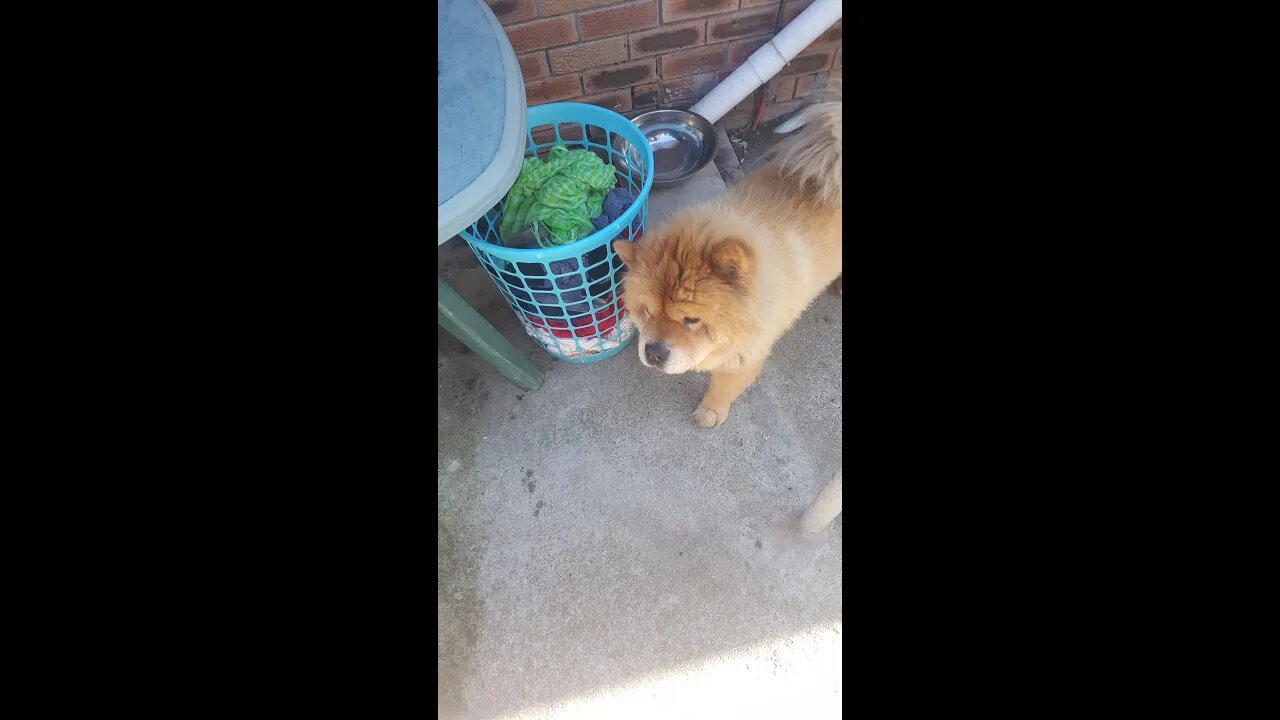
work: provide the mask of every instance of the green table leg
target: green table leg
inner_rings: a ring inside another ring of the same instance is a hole
[[[542,375],[531,362],[480,315],[442,279],[438,279],[438,323],[519,387],[529,390],[537,389],[542,384]]]

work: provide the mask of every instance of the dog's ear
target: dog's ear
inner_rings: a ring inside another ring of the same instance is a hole
[[[711,264],[716,275],[730,284],[738,285],[749,275],[752,269],[754,258],[754,254],[751,248],[741,239],[734,237],[730,237],[721,240],[714,245],[711,251]]]
[[[629,266],[632,265],[634,257],[634,249],[631,242],[619,239],[614,241],[613,246],[615,252],[622,258],[623,262]]]

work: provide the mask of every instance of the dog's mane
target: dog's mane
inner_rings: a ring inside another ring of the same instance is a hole
[[[752,325],[751,319],[753,299],[748,278],[718,267],[715,258],[715,249],[718,244],[734,237],[734,233],[719,227],[717,221],[691,213],[677,217],[667,225],[663,234],[647,237],[637,244],[635,261],[630,268],[627,283],[634,288],[641,286],[664,304],[686,303],[708,308],[707,314],[716,317],[711,326],[719,332],[741,332]]]

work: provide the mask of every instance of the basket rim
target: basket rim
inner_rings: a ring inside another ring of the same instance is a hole
[[[645,165],[645,176],[639,193],[632,205],[613,222],[583,238],[568,244],[546,248],[510,248],[480,239],[474,239],[470,231],[479,218],[459,233],[467,243],[478,246],[489,254],[508,260],[546,260],[551,261],[572,257],[601,244],[602,239],[611,240],[619,235],[647,202],[654,179],[652,151],[644,134],[627,118],[606,108],[582,103],[558,102],[528,108],[525,132],[530,132],[534,127],[545,124],[577,123],[595,125],[625,137],[633,146],[641,149]],[[564,115],[568,113],[596,116],[597,120],[558,120],[548,116]],[[626,129],[618,129],[609,125],[624,125]],[[505,192],[500,202],[505,200]]]

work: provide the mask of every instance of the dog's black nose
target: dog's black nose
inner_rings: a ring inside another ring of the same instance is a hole
[[[654,366],[661,366],[669,356],[669,350],[664,344],[658,343],[647,343],[645,346],[645,355],[647,360]]]

